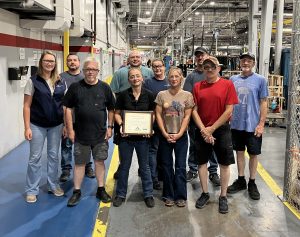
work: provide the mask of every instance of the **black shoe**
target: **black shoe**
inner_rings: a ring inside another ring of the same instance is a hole
[[[113,201],[113,206],[118,207],[122,205],[122,203],[126,200],[124,198],[117,196],[116,196]]]
[[[158,180],[154,180],[153,183],[153,189],[157,190],[161,190],[162,188],[159,181]]]
[[[193,180],[198,177],[198,173],[197,172],[193,172],[190,170],[189,170],[186,175],[186,180],[187,182],[191,182]]]
[[[216,173],[212,174],[210,174],[209,177],[210,181],[212,182],[214,186],[220,186],[220,179],[218,174]]]
[[[229,213],[228,212],[228,202],[226,197],[224,196],[220,196],[219,199],[219,212],[223,214]]]
[[[146,197],[144,200],[147,207],[149,208],[153,208],[155,205],[154,198],[152,197]]]
[[[81,192],[80,190],[78,191],[73,191],[73,195],[71,197],[68,201],[67,206],[70,207],[76,206],[79,202],[81,197]]]
[[[111,198],[107,193],[105,190],[106,189],[100,189],[98,188],[97,190],[96,197],[101,201],[104,203],[108,203],[111,202]]]
[[[89,178],[95,178],[95,174],[93,168],[89,166],[90,167],[86,167],[85,170],[85,175]]]
[[[59,180],[61,180],[59,181],[63,183],[69,180],[70,176],[70,170],[63,170]]]
[[[257,185],[253,182],[254,183],[249,182],[248,185],[248,192],[251,199],[255,200],[259,200],[260,198],[260,194],[258,190]]]
[[[239,192],[239,191],[247,189],[247,184],[245,179],[238,179],[234,181],[232,185],[230,185],[227,189],[227,193],[232,194]]]
[[[208,203],[210,197],[209,193],[205,193],[203,192],[196,202],[195,207],[201,209]]]

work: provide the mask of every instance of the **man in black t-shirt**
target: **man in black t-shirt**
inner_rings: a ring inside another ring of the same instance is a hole
[[[68,200],[68,206],[74,206],[78,204],[81,196],[81,190],[80,190],[85,171],[85,165],[88,161],[89,163],[91,152],[93,157],[95,165],[95,172],[98,184],[98,187],[96,197],[106,203],[111,201],[111,197],[106,193],[104,185],[105,169],[104,160],[106,160],[108,155],[108,140],[112,135],[113,121],[115,101],[113,94],[109,86],[105,83],[96,79],[99,72],[99,63],[93,58],[86,58],[83,68],[85,79],[73,84],[72,84],[65,95],[63,103],[66,108],[66,120],[68,137],[74,144],[74,158],[75,162],[74,177],[74,189],[72,197]],[[72,112],[74,109],[75,119],[74,127],[73,129]],[[108,126],[106,123],[108,120]]]

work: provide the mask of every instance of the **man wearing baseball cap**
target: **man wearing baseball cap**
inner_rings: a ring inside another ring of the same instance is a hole
[[[231,129],[232,133],[233,147],[236,152],[237,157],[238,179],[233,182],[233,184],[228,187],[227,192],[231,194],[243,190],[247,189],[247,183],[245,177],[245,149],[246,147],[250,157],[249,162],[249,171],[250,175],[248,185],[248,192],[251,199],[256,200],[260,200],[260,194],[255,183],[256,172],[258,163],[258,155],[261,154],[262,138],[267,112],[267,106],[268,88],[266,79],[262,76],[253,72],[253,68],[255,65],[255,56],[251,53],[247,52],[240,56],[240,66],[242,71],[240,75],[235,75],[230,78],[234,85],[238,95],[239,103],[234,106],[233,114],[231,122]]]
[[[188,75],[184,83],[183,89],[192,93],[193,88],[196,83],[204,80],[204,77],[202,65],[204,60],[209,56],[208,52],[205,48],[201,47],[197,47],[194,52],[196,67],[194,71]],[[198,177],[198,166],[194,163],[195,157],[195,150],[194,146],[195,134],[197,128],[192,118],[189,124],[188,130],[189,138],[189,153],[188,162],[189,170],[187,173],[187,181],[189,182]],[[210,164],[208,169],[209,173],[209,178],[214,185],[215,186],[220,186],[220,180],[217,172],[218,166],[215,154],[210,157],[209,162]]]
[[[196,83],[193,89],[193,93],[196,106],[194,107],[193,114],[193,118],[198,130],[196,131],[195,142],[195,161],[198,165],[199,169],[198,169],[200,180],[200,182],[203,192],[196,202],[196,208],[203,208],[208,203],[210,196],[208,192],[207,173],[207,163],[213,152],[215,152],[220,168],[221,190],[219,198],[219,212],[223,214],[228,213],[227,188],[230,176],[230,165],[235,163],[231,139],[231,134],[229,122],[233,109],[234,104],[238,103],[237,95],[233,84],[231,81],[221,78],[219,75],[221,68],[218,61],[215,57],[210,56],[203,61],[203,68],[205,79],[203,81]]]

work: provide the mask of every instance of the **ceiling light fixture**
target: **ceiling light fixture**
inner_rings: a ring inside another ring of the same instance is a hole
[[[209,4],[213,6],[214,4],[215,6],[215,2],[213,1],[212,0]]]
[[[148,0],[147,2],[148,4],[152,4],[152,0]]]
[[[186,20],[191,21],[193,19],[190,17]]]
[[[145,13],[146,15],[150,15],[150,11],[146,11]]]
[[[199,15],[201,13],[196,11],[195,14],[195,15]]]

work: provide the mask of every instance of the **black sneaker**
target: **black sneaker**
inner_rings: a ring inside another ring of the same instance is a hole
[[[193,180],[198,177],[198,173],[197,172],[193,172],[190,170],[189,170],[186,175],[186,180],[187,182],[191,182]]]
[[[229,213],[228,212],[228,202],[226,197],[224,196],[220,196],[219,199],[219,212],[223,214]]]
[[[69,180],[70,176],[70,170],[63,170],[59,180],[61,180],[59,181],[63,183]]]
[[[95,174],[93,168],[89,166],[90,167],[86,167],[85,170],[85,175],[89,178],[95,178]]]
[[[157,190],[161,190],[162,188],[159,181],[158,180],[154,180],[153,183],[153,189]]]
[[[248,185],[248,192],[251,199],[255,200],[259,200],[260,198],[260,194],[258,190],[257,185],[253,182],[254,183],[249,182]]]
[[[79,191],[75,190],[77,191],[73,191],[73,195],[71,197],[68,201],[67,206],[70,207],[76,206],[79,202],[81,197],[81,193],[80,189]]]
[[[195,207],[201,209],[208,203],[210,197],[209,193],[205,193],[203,192],[196,202]]]
[[[107,193],[105,190],[106,189],[100,189],[98,188],[97,190],[96,197],[101,201],[104,203],[108,203],[111,202],[111,198]]]
[[[149,208],[153,208],[155,205],[154,198],[152,197],[146,197],[144,200],[147,207]]]
[[[220,186],[221,184],[220,183],[220,179],[218,174],[216,173],[212,174],[210,174],[209,177],[210,181],[212,182],[214,186]]]
[[[239,191],[247,189],[247,184],[245,179],[238,179],[234,181],[232,185],[230,185],[227,189],[227,193],[232,194],[239,192]]]
[[[118,207],[122,205],[122,204],[125,200],[126,199],[118,196],[116,196],[113,201],[113,206]]]

